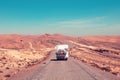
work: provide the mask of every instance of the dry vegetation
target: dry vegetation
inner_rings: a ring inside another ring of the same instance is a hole
[[[51,44],[46,40],[44,40],[44,37],[42,40],[37,37],[32,36],[28,36],[12,35],[1,35],[0,38],[0,80],[5,80],[15,74],[19,71],[23,69],[23,68],[27,68],[31,66],[39,63],[46,58],[50,51],[53,50],[53,45]]]
[[[111,72],[113,74],[118,76],[120,73],[120,50],[119,46],[120,46],[119,40],[120,42],[120,37],[112,37],[108,36],[100,37],[96,36],[79,38],[70,37],[57,34],[52,35],[48,34],[36,36],[31,35],[27,36],[23,36],[14,34],[15,35],[0,35],[0,80],[5,80],[15,74],[18,74],[16,73],[24,68],[27,68],[31,66],[39,63],[46,58],[50,51],[53,50],[55,45],[58,44],[66,43],[66,42],[72,46],[71,51],[71,56],[80,60],[83,62],[88,63],[93,66],[105,71]]]
[[[11,75],[15,74],[23,68],[27,68],[42,61],[45,57],[45,56],[50,50],[50,49],[38,51],[24,50],[16,50],[8,49],[6,50],[0,50],[0,76],[1,76],[0,78],[2,79],[6,79],[8,77],[13,76]]]
[[[73,57],[78,59],[85,63],[88,63],[93,66],[105,71],[110,72],[115,75],[120,76],[120,47],[119,49],[120,43],[119,44],[120,37],[111,39],[111,36],[110,39],[111,40],[110,42],[108,37],[104,38],[106,37],[100,38],[102,37],[97,37],[96,39],[96,36],[94,40],[93,36],[91,41],[91,36],[89,41],[89,38],[87,38],[83,39],[83,38],[78,40],[77,42],[71,42],[75,45],[74,48],[71,49],[71,56],[73,56]],[[104,39],[108,38],[107,39],[107,40]],[[116,38],[117,40],[114,39]]]

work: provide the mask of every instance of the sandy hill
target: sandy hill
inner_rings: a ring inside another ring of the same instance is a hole
[[[40,45],[44,45],[50,47],[54,45],[62,43],[63,41],[70,40],[74,40],[77,38],[62,35],[60,34],[56,34],[50,35],[52,34],[37,35],[24,35],[12,34],[8,35],[10,34],[4,34],[6,35],[3,34],[1,35],[0,36],[0,48],[15,49],[29,49],[30,47],[31,46],[35,48],[40,48]]]
[[[116,43],[120,42],[120,36],[89,36],[87,37],[86,37],[81,38],[87,40],[92,41],[96,41],[109,42],[118,42]]]
[[[66,42],[72,46],[70,50],[70,56],[76,58],[81,61],[89,64],[96,67],[101,69],[102,70],[110,72],[113,74],[118,75],[120,74],[120,62],[119,64],[120,58],[120,36],[98,36],[80,37],[75,37],[67,36],[59,34],[53,34],[35,35],[27,35],[9,34],[1,34],[0,37],[0,77],[1,75],[0,80],[7,80],[8,77],[12,76],[12,74],[16,74],[17,72],[23,68],[27,68],[39,63],[46,58],[50,52],[50,51],[54,50],[55,45],[59,44],[66,43]]]

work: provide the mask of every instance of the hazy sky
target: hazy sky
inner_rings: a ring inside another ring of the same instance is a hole
[[[120,0],[0,0],[0,34],[37,34],[52,33],[50,34],[59,33],[69,35],[81,36],[88,35],[120,35]]]

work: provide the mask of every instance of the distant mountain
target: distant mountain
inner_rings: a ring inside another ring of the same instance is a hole
[[[52,34],[37,35],[25,35],[11,34],[1,34],[0,37],[0,48],[16,49],[30,49],[30,45],[33,45],[31,46],[37,49],[40,49],[38,48],[45,46],[43,47],[47,46],[45,47],[50,47],[56,45],[56,44],[60,44],[67,40],[75,40],[76,38],[68,36],[65,36],[60,34],[56,34],[50,35]]]
[[[44,46],[45,47],[50,47],[54,46],[58,44],[65,43],[67,40],[76,41],[74,42],[79,41],[80,43],[87,44],[91,44],[91,42],[99,41],[100,42],[110,42],[119,43],[120,41],[120,36],[93,36],[83,37],[77,38],[79,37],[74,37],[58,34],[51,34],[35,35],[26,35],[10,34],[1,34],[0,37],[0,48],[16,49],[28,49],[32,48],[29,46],[32,46],[34,48],[39,49]]]
[[[87,40],[92,41],[98,41],[107,42],[111,42],[120,43],[120,36],[90,36],[86,37],[83,37],[81,38]]]

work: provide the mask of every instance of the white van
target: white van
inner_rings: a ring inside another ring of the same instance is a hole
[[[61,45],[63,44],[59,45],[56,45],[55,50],[56,48],[56,58],[57,60],[64,59],[62,60],[67,60],[69,56],[69,46],[65,44]]]

